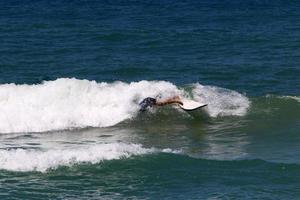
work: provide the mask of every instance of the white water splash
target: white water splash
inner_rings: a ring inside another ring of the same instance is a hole
[[[129,83],[117,82],[109,84],[107,83],[98,83],[94,81],[62,78],[52,81],[47,81],[42,84],[36,85],[20,85],[10,84],[0,85],[0,133],[19,132],[39,132],[72,128],[89,127],[105,127],[114,125],[126,119],[134,117],[139,109],[138,104],[142,99],[148,96],[156,96],[160,94],[164,97],[174,95],[179,95],[180,91],[173,84],[162,81],[144,81]]]
[[[121,82],[109,83],[98,83],[94,81],[62,78],[54,81],[45,81],[44,83],[35,85],[26,85],[6,84],[0,85],[0,133],[33,132],[41,132],[74,128],[95,127],[105,127],[112,126],[127,119],[133,118],[137,115],[139,108],[138,104],[143,98],[161,96],[162,99],[177,95],[186,96],[186,91],[169,82],[163,81],[144,81],[128,83]],[[193,95],[195,100],[208,104],[208,112],[211,117],[233,115],[245,115],[250,104],[249,100],[244,96],[234,91],[211,86],[205,86],[198,84],[194,84]]]
[[[198,83],[194,84],[193,95],[195,100],[196,100],[202,103],[208,104],[208,108],[207,108],[210,116],[214,117],[221,116],[229,116],[233,115],[238,116],[242,116],[246,114],[250,106],[250,102],[247,97],[235,91],[230,90],[213,86],[204,86]]]

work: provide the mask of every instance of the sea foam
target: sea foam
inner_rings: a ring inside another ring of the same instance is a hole
[[[177,95],[185,96],[191,98],[184,89],[178,87],[170,82],[162,81],[142,81],[129,83],[121,82],[108,83],[100,82],[65,78],[61,78],[54,81],[46,81],[41,84],[33,85],[26,85],[6,84],[0,85],[0,133],[33,132],[41,132],[74,128],[93,127],[105,127],[112,126],[127,119],[133,118],[137,115],[139,108],[138,104],[143,98],[160,96],[163,99]],[[249,100],[244,96],[234,91],[219,88],[212,86],[204,86],[197,83],[194,87],[192,96],[195,100],[209,104],[208,109],[208,113],[213,117],[221,115],[244,115],[249,107]]]
[[[247,112],[250,106],[250,102],[248,98],[245,96],[235,91],[223,88],[212,86],[205,86],[198,83],[193,85],[194,86],[193,93],[194,99],[198,101],[209,105],[207,107],[209,115],[213,117],[222,116],[244,116]]]
[[[300,102],[300,97],[298,96],[283,96],[280,98],[288,99],[292,99],[298,101],[296,102]]]
[[[71,166],[75,164],[86,163],[95,164],[101,162],[101,161],[118,159],[127,158],[134,155],[140,155],[153,153],[157,152],[161,152],[172,153],[173,151],[169,149],[160,150],[153,148],[144,148],[139,144],[111,143],[106,144],[98,144],[90,146],[82,147],[71,148],[61,149],[43,150],[31,149],[20,149],[22,148],[7,150],[0,150],[0,169],[4,170],[17,171],[37,171],[44,172],[50,169],[55,169],[60,166]],[[178,153],[175,150],[174,153]]]
[[[42,84],[34,85],[20,85],[10,84],[0,85],[0,133],[17,132],[39,132],[64,129],[86,127],[105,127],[114,125],[126,119],[134,117],[139,108],[137,103],[147,96],[155,96],[159,94],[166,96],[178,95],[180,92],[173,84],[166,82],[144,81],[129,83],[117,82],[109,84],[107,83],[98,83],[94,81],[61,78],[54,81],[47,81]]]

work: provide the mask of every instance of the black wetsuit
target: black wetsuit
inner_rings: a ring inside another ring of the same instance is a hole
[[[149,97],[145,98],[142,102],[139,103],[140,107],[140,111],[145,111],[148,107],[152,107],[152,106],[156,105],[156,99]]]

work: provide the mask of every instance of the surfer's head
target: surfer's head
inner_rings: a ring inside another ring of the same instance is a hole
[[[148,107],[152,107],[152,106],[156,105],[156,99],[149,97],[146,98],[141,102],[139,104],[141,108],[140,107],[140,111],[145,111]]]

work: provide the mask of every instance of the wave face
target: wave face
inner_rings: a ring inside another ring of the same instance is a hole
[[[251,102],[244,96],[234,91],[210,86],[203,86],[198,83],[193,85],[192,93],[191,95],[186,91],[169,82],[163,81],[144,81],[128,83],[121,82],[109,83],[98,83],[94,81],[63,78],[53,81],[46,81],[41,84],[33,85],[26,85],[6,84],[0,85],[0,133],[28,132],[40,132],[73,128],[94,127],[105,127],[112,126],[127,119],[134,118],[138,112],[139,108],[138,103],[145,97],[154,97],[159,96],[163,99],[177,95],[182,95],[188,98],[191,96],[198,101],[209,104],[208,109],[209,115],[213,117],[220,116],[236,115],[240,116],[246,114]]]

